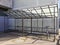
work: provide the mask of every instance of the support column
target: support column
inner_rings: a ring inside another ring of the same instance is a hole
[[[54,9],[54,40],[53,40],[54,42],[56,37],[55,34],[55,6]]]
[[[22,19],[22,37],[24,32],[23,27],[23,17]]]
[[[41,29],[42,31],[40,32],[43,32],[43,20],[44,16],[43,18],[42,13],[43,11],[41,9],[41,14],[42,18],[41,16],[42,20],[42,25]]]
[[[15,21],[15,31],[16,29],[16,19],[14,19]]]
[[[9,28],[9,24],[8,26],[9,22],[9,17],[7,15],[6,17],[7,23],[6,21],[7,24],[6,31],[10,31],[8,30]]]
[[[31,18],[31,34],[32,32],[32,16]]]
[[[4,18],[4,33],[6,31],[5,28],[5,15]]]
[[[38,26],[38,17],[37,20],[37,32],[39,27]]]

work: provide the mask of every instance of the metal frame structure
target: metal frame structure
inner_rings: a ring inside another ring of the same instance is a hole
[[[27,28],[31,28],[31,35],[33,31],[33,28],[35,28],[38,30],[39,28],[42,29],[42,30],[43,31],[38,33],[43,33],[45,32],[43,32],[45,28],[47,30],[47,32],[44,33],[50,33],[48,31],[48,29],[52,29],[52,28],[48,28],[48,25],[47,27],[43,27],[44,23],[43,25],[44,19],[45,18],[49,19],[47,18],[53,18],[54,20],[53,24],[54,22],[54,29],[53,27],[55,33],[55,30],[56,32],[55,25],[55,18],[58,18],[58,15],[56,15],[58,12],[58,5],[56,4],[54,5],[49,5],[42,7],[38,7],[26,9],[18,10],[11,10],[7,11],[8,16],[9,16],[15,19],[22,19],[22,26],[19,27],[22,27],[22,33],[24,33],[24,20],[27,19],[31,19],[31,27],[27,27]],[[32,27],[32,21],[33,19],[37,19],[37,28],[36,27]],[[38,27],[38,19],[42,19],[42,27]],[[54,42],[55,40],[55,34],[54,32]],[[15,27],[16,30],[16,25]],[[16,24],[16,22],[14,23]],[[35,31],[37,32],[39,31],[37,31]]]

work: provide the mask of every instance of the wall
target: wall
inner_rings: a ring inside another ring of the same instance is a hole
[[[6,16],[4,17],[5,16],[0,16],[0,32],[4,32],[4,31],[8,30],[8,21],[6,20],[8,20]]]
[[[5,14],[1,9],[0,12],[0,32],[4,32],[4,31],[8,30],[8,19],[7,14]]]
[[[22,19],[9,19],[9,29],[12,29],[12,30],[18,30],[21,31],[22,30]],[[43,30],[45,33],[47,29],[46,29],[46,26],[49,26],[48,29],[49,32],[54,33],[54,18],[49,18],[47,19],[47,18],[45,18],[43,19],[43,27],[44,29]],[[40,19],[38,19],[38,24],[37,24],[37,19],[32,19],[32,26],[33,28],[32,28],[33,31],[40,31],[41,32],[42,31],[42,19],[40,18]],[[26,32],[31,32],[31,19],[25,19],[23,20],[23,25],[24,27],[23,30],[25,30]],[[58,18],[55,19],[55,30],[56,32],[55,33],[58,33]],[[37,27],[38,27],[38,30],[37,30]],[[34,34],[35,32],[33,32]],[[36,33],[37,33],[37,32]]]
[[[16,9],[14,10],[19,9],[28,8],[33,7],[42,6],[49,5],[58,4],[58,2],[57,4],[58,0],[13,0],[14,2],[14,8],[12,9]]]
[[[5,31],[8,30],[8,17],[6,15],[4,18],[5,22],[4,20],[4,29]]]
[[[15,29],[15,19],[10,19],[9,17],[8,21],[9,19],[8,24],[8,29],[16,30]]]
[[[0,0],[0,5],[5,6],[11,8],[12,8],[12,0]]]
[[[0,16],[0,32],[4,31],[4,17]]]

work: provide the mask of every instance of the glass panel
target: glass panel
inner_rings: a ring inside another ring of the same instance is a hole
[[[55,14],[56,18],[58,15],[56,12]]]
[[[54,12],[54,8],[50,8],[51,12],[55,13]]]
[[[32,10],[32,13],[37,14],[35,10]]]
[[[54,15],[54,13],[51,14]]]
[[[37,12],[41,14],[41,10],[36,10]]]
[[[55,7],[55,12],[57,12],[57,7]]]
[[[48,7],[47,9],[43,9],[44,13],[50,12],[49,11]]]

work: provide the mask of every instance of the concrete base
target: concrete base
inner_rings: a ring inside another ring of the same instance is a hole
[[[33,36],[33,35],[27,35],[27,36],[24,36],[25,34],[22,35],[21,33],[11,32],[10,33],[2,33],[2,34],[0,34],[0,45],[56,45],[56,41],[54,42],[46,40],[46,37],[44,37],[44,39],[42,38],[41,40],[39,35],[36,36]],[[42,36],[43,37],[43,36]],[[43,40],[42,40],[43,39]]]

